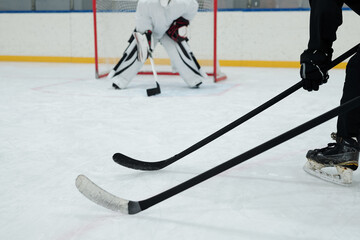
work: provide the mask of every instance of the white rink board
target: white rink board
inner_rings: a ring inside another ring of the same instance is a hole
[[[298,61],[299,55],[306,48],[308,39],[308,25],[309,11],[285,11],[283,12],[219,12],[218,27],[218,52],[220,60],[258,60],[281,61]],[[92,13],[33,13],[23,14],[17,13],[15,14],[0,14],[0,55],[21,56],[54,56],[77,57],[93,57],[94,53]],[[333,47],[340,53],[355,45],[360,40],[360,32],[356,30],[360,24],[360,17],[350,11],[344,11],[344,22],[338,32],[338,39]],[[126,34],[109,39],[114,46],[114,50],[120,57],[124,50],[124,46],[134,28],[133,22],[124,14],[119,16],[113,21],[118,21],[121,28],[126,28]],[[190,43],[193,49],[202,49],[201,46],[208,44],[208,35],[200,30],[193,29],[192,33],[193,39],[205,39],[201,41],[194,41]],[[194,53],[201,55],[201,51]]]

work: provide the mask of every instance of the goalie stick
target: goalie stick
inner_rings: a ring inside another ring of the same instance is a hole
[[[151,65],[154,77],[156,83],[156,87],[154,88],[147,89],[147,94],[149,97],[155,95],[159,94],[161,93],[160,86],[158,82],[157,71],[156,73],[155,66],[151,53],[149,53],[149,58]]]
[[[198,184],[217,175],[270,149],[295,137],[341,114],[343,114],[355,108],[360,107],[360,96],[352,100],[321,115],[272,139],[252,149],[229,160],[178,185],[149,198],[139,201],[133,201],[121,198],[109,193],[98,186],[85,176],[83,175],[79,175],[76,180],[76,186],[81,193],[90,200],[97,204],[114,211],[118,211],[124,214],[136,214],[149,208]]]
[[[113,156],[113,160],[120,165],[130,168],[138,170],[144,170],[148,171],[155,170],[159,170],[166,167],[193,152],[197,150],[233,129],[243,123],[265,110],[280,101],[293,93],[302,87],[302,83],[301,81],[286,90],[253,110],[236,120],[200,141],[179,153],[167,159],[153,162],[148,162],[135,159],[127,156],[121,153],[115,153]],[[328,68],[329,70],[348,58],[354,54],[355,54],[360,45],[358,44],[331,62]]]
[[[149,58],[151,65],[152,70],[156,85],[156,87],[154,88],[147,89],[147,94],[149,97],[155,95],[160,94],[161,92],[160,87],[158,82],[157,73],[155,69],[155,65],[152,56],[153,42],[152,32],[150,31],[146,31],[143,33],[137,32],[136,29],[133,33],[132,37],[136,39],[137,54],[138,54],[137,58],[141,63],[145,63],[146,59]]]

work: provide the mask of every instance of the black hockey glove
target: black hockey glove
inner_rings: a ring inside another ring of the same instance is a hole
[[[186,40],[188,40],[187,35],[187,33],[178,33],[180,28],[184,29],[185,32],[187,31],[186,28],[189,25],[189,21],[186,19],[182,17],[181,17],[177,19],[173,21],[173,22],[167,31],[167,35],[174,40],[174,41],[179,42]],[[185,28],[183,28],[184,26]]]
[[[300,57],[301,68],[300,71],[300,75],[302,79],[303,87],[305,90],[312,91],[312,90],[317,91],[319,90],[319,86],[327,82],[329,76],[327,70],[327,68],[331,61],[332,54],[328,54],[321,51],[315,50],[310,50],[308,49],[303,52]]]

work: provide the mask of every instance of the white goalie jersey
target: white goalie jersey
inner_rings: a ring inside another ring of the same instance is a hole
[[[153,33],[153,37],[157,40],[161,39],[172,23],[176,19],[182,17],[190,21],[194,18],[197,13],[198,9],[198,2],[195,0],[171,0],[170,4],[166,7],[162,7],[159,3],[159,0],[139,0],[136,13],[136,31],[143,33],[147,30],[151,30]]]

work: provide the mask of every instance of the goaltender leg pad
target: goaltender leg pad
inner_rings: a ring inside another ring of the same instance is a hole
[[[137,74],[139,72],[143,65],[143,63],[138,60],[137,57],[137,45],[135,40],[132,36],[129,41],[129,45],[124,52],[122,57],[111,72],[109,73],[108,78],[112,80],[114,85],[121,89],[126,88],[126,87],[130,82]]]
[[[191,87],[198,87],[207,76],[205,72],[201,68],[199,64],[191,51],[189,46],[186,41],[178,42],[173,41],[168,35],[164,35],[160,42],[164,47],[170,59],[174,69],[176,69],[185,82]]]

